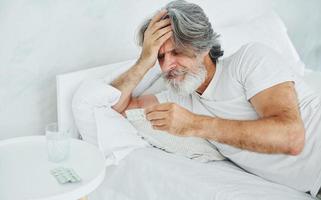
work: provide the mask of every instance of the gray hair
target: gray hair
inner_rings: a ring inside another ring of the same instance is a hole
[[[173,38],[176,48],[185,50],[191,48],[198,54],[214,48],[217,51],[212,53],[217,55],[217,58],[223,55],[223,51],[221,51],[221,47],[218,40],[219,34],[215,33],[210,22],[208,18],[201,7],[196,4],[187,2],[183,0],[177,0],[169,3],[164,7],[168,13],[168,17],[170,18],[173,30]],[[144,34],[151,20],[152,19],[147,19],[140,28],[138,32],[138,45],[143,46]]]

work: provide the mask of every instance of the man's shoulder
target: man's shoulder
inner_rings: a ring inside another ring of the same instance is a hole
[[[229,63],[233,63],[234,65],[238,65],[238,67],[245,65],[247,66],[250,64],[254,64],[258,62],[262,61],[262,59],[266,59],[270,60],[281,59],[281,57],[279,53],[275,50],[269,46],[265,44],[257,42],[252,42],[242,45],[234,54],[223,60],[229,61]]]
[[[264,68],[268,67],[272,68],[273,67],[279,67],[277,66],[268,66],[272,63],[275,63],[283,60],[279,53],[267,45],[262,43],[256,42],[252,42],[243,45],[233,54],[227,58],[223,59],[223,65],[222,70],[231,76],[236,80],[240,82],[246,78],[248,74],[258,68],[264,71]]]
[[[245,44],[241,46],[237,52],[238,52],[244,55],[263,55],[270,52],[274,52],[276,51],[269,46],[265,44],[257,42],[251,42],[246,44]]]

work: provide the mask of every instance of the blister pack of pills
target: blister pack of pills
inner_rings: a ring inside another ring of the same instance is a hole
[[[126,110],[125,112],[128,120],[131,121],[135,121],[146,120],[146,118],[145,114],[144,109],[129,109],[131,110]]]
[[[70,168],[59,167],[50,171],[50,172],[56,179],[60,184],[70,183],[74,183],[82,181],[81,180],[81,179],[78,175],[74,170]]]

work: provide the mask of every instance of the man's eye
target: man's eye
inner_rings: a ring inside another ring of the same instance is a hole
[[[172,55],[177,56],[184,55],[182,51],[174,50],[173,52],[172,50]]]
[[[158,59],[160,60],[164,58],[164,55],[158,55]]]

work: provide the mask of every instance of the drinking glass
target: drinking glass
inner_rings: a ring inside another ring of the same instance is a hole
[[[53,122],[55,123],[51,123],[46,126],[46,135],[47,147],[48,157],[49,161],[56,162],[60,162],[65,160],[68,159],[69,155],[70,147],[70,131],[67,129],[62,130],[58,128],[58,126],[57,122]]]

